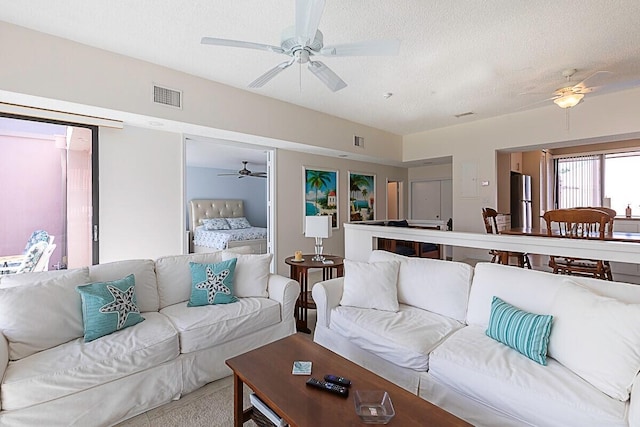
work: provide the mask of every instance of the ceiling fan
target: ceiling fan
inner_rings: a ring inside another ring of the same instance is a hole
[[[398,55],[400,40],[376,40],[329,46],[324,46],[322,33],[318,28],[325,4],[325,0],[296,0],[295,26],[285,29],[282,33],[280,46],[276,46],[249,42],[208,37],[203,37],[200,43],[205,44],[234,47],[238,47],[268,51],[289,56],[288,60],[279,64],[265,73],[249,84],[250,88],[259,88],[263,86],[285,69],[297,62],[301,65],[307,63],[309,70],[333,92],[342,89],[348,85],[323,62],[311,59],[316,56],[371,56]]]
[[[248,161],[242,161],[243,167],[243,168],[236,173],[228,173],[218,174],[218,176],[236,176],[239,178],[243,178],[248,176],[251,177],[267,178],[267,173],[265,172],[252,172],[249,170],[247,168]]]

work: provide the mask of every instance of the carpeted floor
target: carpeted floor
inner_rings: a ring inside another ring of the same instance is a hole
[[[164,426],[181,427],[228,427],[233,426],[233,384],[232,377],[228,377],[209,384],[179,399],[130,419],[118,425],[118,427],[160,427]],[[245,387],[245,407],[249,407],[249,389]],[[256,426],[251,420],[245,426]]]

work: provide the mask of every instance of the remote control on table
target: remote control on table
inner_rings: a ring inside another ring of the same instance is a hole
[[[348,397],[348,388],[335,384],[316,379],[317,378],[311,378],[305,383],[309,386],[312,386],[329,392],[337,394],[343,397]]]
[[[332,375],[325,375],[324,378],[325,381],[336,384],[346,387],[350,387],[351,383],[352,382],[348,379],[343,377]]]

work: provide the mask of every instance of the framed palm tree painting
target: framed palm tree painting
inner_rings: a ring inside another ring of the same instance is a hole
[[[322,215],[330,215],[332,218],[332,228],[338,228],[338,171],[314,168],[303,167],[304,179],[304,209],[303,211],[305,216]]]
[[[349,207],[350,205],[349,221],[363,221],[375,219],[375,197],[376,193],[375,182],[375,175],[371,174],[355,172],[349,172]]]

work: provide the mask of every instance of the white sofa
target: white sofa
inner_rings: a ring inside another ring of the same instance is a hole
[[[163,257],[156,260],[127,260],[72,270],[6,276],[0,277],[0,379],[0,426],[68,425],[111,425],[173,400],[207,383],[229,375],[231,371],[225,364],[226,359],[295,333],[294,306],[299,293],[299,283],[285,277],[265,272],[268,297],[241,297],[237,303],[186,307],[192,289],[189,262],[216,263],[237,254],[213,253]],[[75,287],[86,283],[117,280],[134,273],[137,302],[144,321],[90,342],[84,343],[80,296]],[[250,263],[237,261],[236,274],[255,275]]]
[[[461,263],[426,259],[409,258],[374,250],[369,262],[400,260],[397,294],[400,309],[397,313],[363,308],[340,306],[345,278],[340,278],[318,283],[313,288],[313,296],[318,308],[315,341],[477,426],[640,426],[640,323],[640,286],[585,278],[563,276],[483,262],[474,268]],[[494,295],[527,312],[553,315],[546,366],[541,365],[486,335]]]

